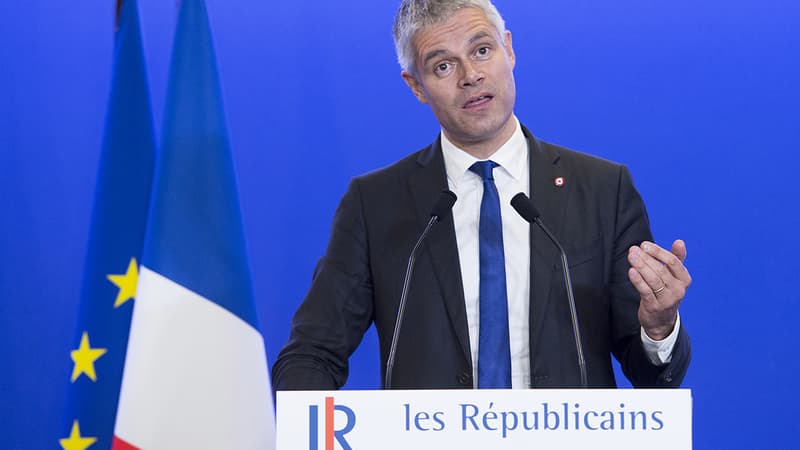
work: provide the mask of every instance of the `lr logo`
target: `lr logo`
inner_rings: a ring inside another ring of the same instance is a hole
[[[334,450],[334,440],[337,441],[343,450],[353,450],[344,437],[344,435],[350,432],[355,427],[356,420],[354,412],[349,408],[343,405],[334,405],[334,397],[325,397],[324,426],[324,439],[325,445],[324,450]],[[319,409],[318,405],[309,405],[309,450],[319,450]],[[334,411],[339,411],[344,413],[347,419],[345,425],[336,429],[334,423]]]

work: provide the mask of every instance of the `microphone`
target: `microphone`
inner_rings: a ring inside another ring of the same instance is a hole
[[[392,373],[396,357],[396,353],[400,330],[402,326],[410,281],[414,266],[416,255],[422,243],[435,223],[440,221],[447,217],[457,199],[456,195],[451,190],[443,190],[430,214],[431,217],[412,250],[408,260],[393,334],[386,366],[386,370],[384,387],[391,390],[392,382]]]
[[[555,237],[542,222],[540,218],[540,214],[533,204],[533,203],[525,194],[520,192],[513,197],[511,201],[511,205],[523,219],[532,224],[536,224],[547,236],[552,243],[556,246],[560,254],[564,277],[564,283],[566,290],[569,305],[576,350],[578,357],[578,363],[580,371],[581,383],[582,388],[588,387],[585,359],[580,334],[574,296],[566,253],[563,248]]]

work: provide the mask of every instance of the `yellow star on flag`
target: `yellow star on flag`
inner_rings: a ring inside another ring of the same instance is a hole
[[[94,362],[108,351],[104,348],[90,348],[88,333],[84,332],[78,349],[71,352],[71,358],[74,362],[74,366],[71,378],[72,383],[82,374],[88,376],[92,381],[96,381],[96,376]]]
[[[136,294],[136,290],[138,275],[137,263],[135,258],[131,258],[127,271],[124,275],[107,275],[108,280],[118,287],[119,291],[113,307],[117,308],[129,300],[134,298]]]
[[[68,438],[60,439],[59,442],[63,450],[84,450],[93,445],[98,439],[94,437],[82,437],[80,433],[79,422],[75,420],[72,426],[70,435]]]

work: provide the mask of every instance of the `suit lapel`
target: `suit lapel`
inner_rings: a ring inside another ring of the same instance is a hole
[[[435,226],[424,245],[428,254],[443,295],[446,308],[452,328],[455,332],[464,356],[467,360],[471,361],[465,303],[453,217],[451,213],[445,220]],[[427,225],[433,205],[442,191],[448,187],[441,146],[440,137],[435,142],[421,153],[417,160],[420,168],[409,177],[409,186],[415,206],[420,231]]]
[[[561,164],[560,155],[545,146],[532,135],[524,126],[523,131],[528,141],[530,172],[530,188],[531,198],[541,215],[541,220],[555,236],[561,236],[565,212],[570,189],[569,174],[565,166]],[[548,304],[551,299],[551,286],[560,267],[559,254],[556,247],[537,226],[531,225],[530,230],[531,251],[530,256],[531,285],[530,290],[530,349],[532,358],[538,344]],[[559,177],[564,184],[558,182]]]

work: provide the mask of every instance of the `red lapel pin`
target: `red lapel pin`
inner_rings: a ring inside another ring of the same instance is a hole
[[[565,183],[565,181],[563,177],[559,176],[554,179],[554,185],[557,187],[563,187]]]

